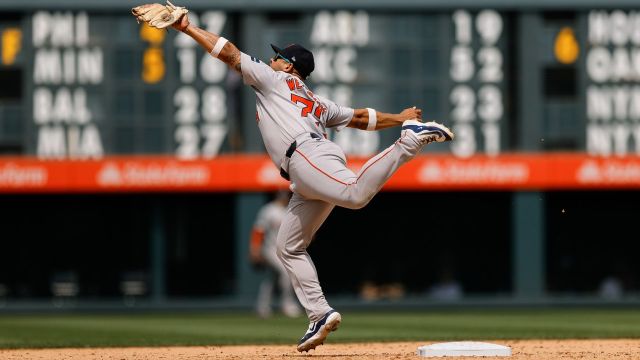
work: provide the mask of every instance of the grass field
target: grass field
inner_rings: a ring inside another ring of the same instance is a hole
[[[0,348],[85,347],[107,347],[185,345],[266,344],[293,344],[302,335],[308,324],[305,318],[289,319],[279,316],[264,321],[248,313],[205,313],[159,314],[46,315],[0,315]],[[340,330],[331,337],[333,342],[469,340],[516,339],[640,338],[640,310],[617,309],[505,310],[466,310],[403,312],[343,312],[343,324]]]

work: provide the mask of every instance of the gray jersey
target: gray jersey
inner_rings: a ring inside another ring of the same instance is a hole
[[[327,137],[326,128],[332,128],[341,129],[348,125],[355,111],[351,108],[341,106],[310,91],[303,81],[293,75],[279,71],[275,71],[268,65],[249,55],[242,53],[241,58],[242,73],[245,84],[250,85],[255,91],[257,98],[257,110],[256,119],[267,151],[276,166],[280,167],[287,150],[295,138],[305,133],[315,133]]]

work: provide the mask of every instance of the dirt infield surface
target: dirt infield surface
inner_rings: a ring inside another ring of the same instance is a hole
[[[431,343],[402,342],[398,343],[334,344],[328,344],[308,353],[299,354],[293,345],[218,346],[202,347],[165,347],[143,348],[98,348],[76,349],[34,349],[0,350],[0,359],[38,359],[42,360],[59,359],[71,360],[88,359],[111,359],[115,360],[132,359],[140,360],[153,359],[272,359],[302,358],[309,359],[420,359],[416,354],[417,347]],[[543,359],[547,360],[564,359],[640,359],[640,340],[534,340],[490,341],[498,344],[511,346],[513,354],[509,359],[520,360]],[[504,357],[482,357],[482,359],[504,359]]]

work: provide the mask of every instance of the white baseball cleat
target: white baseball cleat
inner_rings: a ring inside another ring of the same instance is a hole
[[[428,144],[432,142],[444,142],[453,140],[454,134],[450,129],[443,125],[435,122],[428,122],[424,123],[413,119],[404,121],[402,127],[402,131],[411,131],[422,145]]]
[[[337,330],[339,325],[341,322],[341,315],[333,309],[324,315],[322,319],[316,322],[311,322],[309,328],[306,333],[299,342],[297,349],[300,352],[307,351],[317,348],[315,347],[322,344],[330,332]]]

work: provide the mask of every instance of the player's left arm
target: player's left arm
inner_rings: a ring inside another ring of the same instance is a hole
[[[172,25],[173,28],[184,33],[192,38],[209,53],[215,55],[211,52],[215,49],[214,53],[218,53],[216,57],[225,63],[231,68],[241,73],[241,52],[232,42],[228,41],[220,36],[202,29],[190,23],[187,15],[185,13],[181,19]]]
[[[422,120],[422,110],[415,107],[404,109],[401,113],[395,114],[381,112],[374,109],[367,108],[363,109],[354,109],[354,113],[352,118],[347,127],[363,130],[379,130],[402,125],[403,121],[414,119]]]

